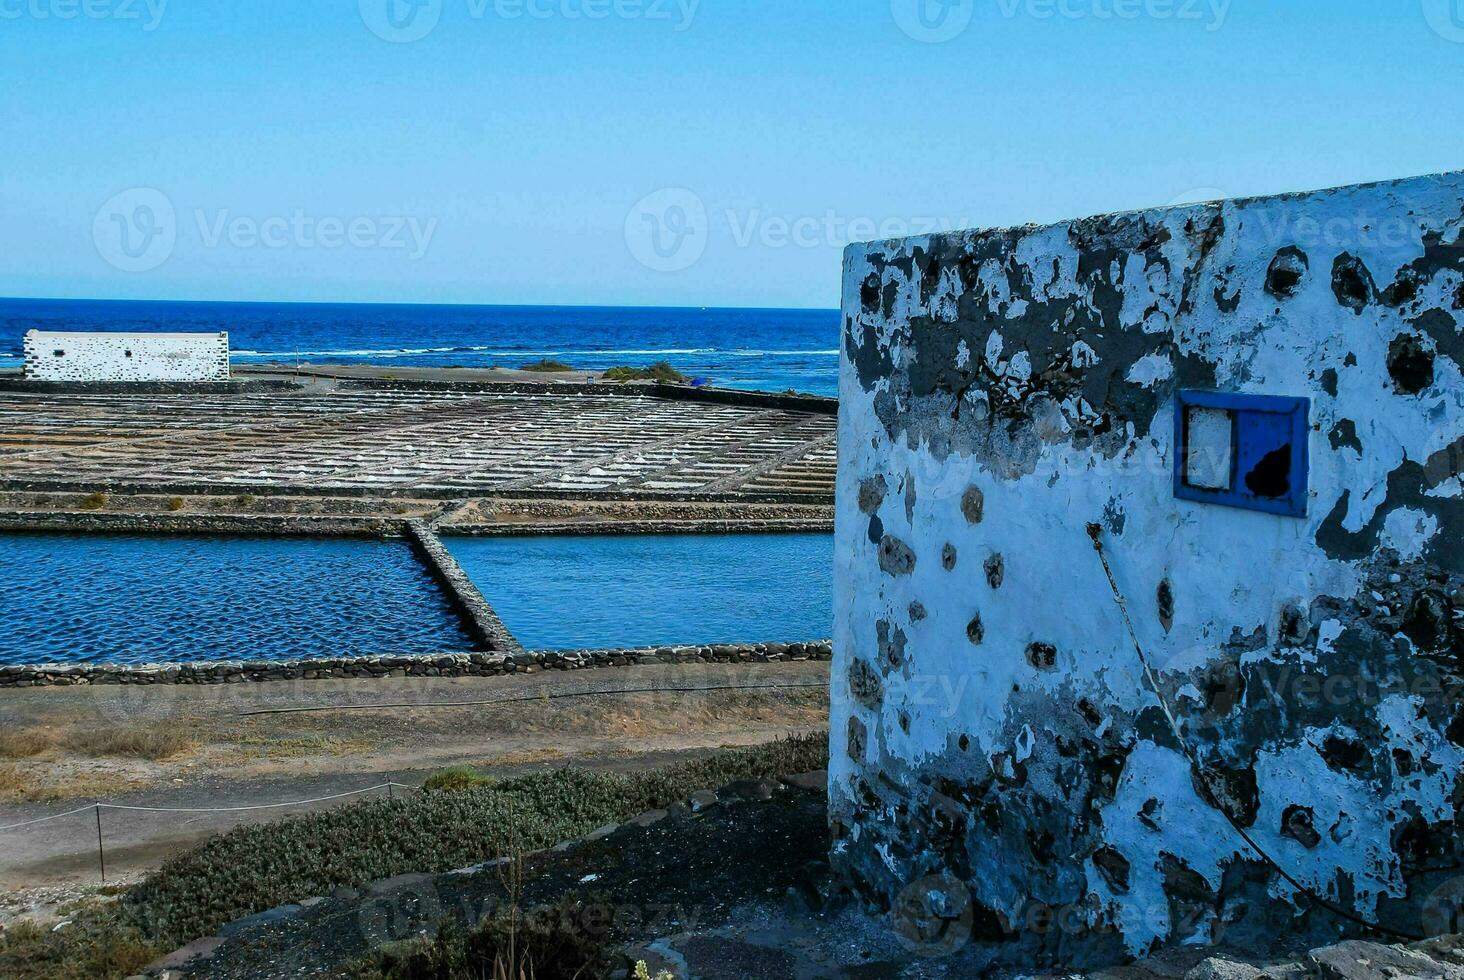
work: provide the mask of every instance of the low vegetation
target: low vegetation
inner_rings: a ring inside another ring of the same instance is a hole
[[[660,383],[675,384],[686,384],[689,379],[664,359],[645,367],[613,367],[603,372],[603,378],[608,381],[621,382],[649,380]]]
[[[69,923],[60,929],[28,923],[15,924],[0,932],[0,976],[17,980],[90,980],[138,975],[145,966],[167,951],[120,921],[113,906],[87,908],[71,915]]]
[[[81,509],[90,511],[103,509],[106,506],[108,498],[106,494],[101,492],[92,492],[82,497],[79,503]]]
[[[826,735],[791,738],[758,748],[728,751],[704,760],[633,774],[595,772],[566,768],[453,792],[429,792],[393,801],[367,801],[276,823],[242,827],[214,838],[171,861],[124,897],[124,915],[147,935],[175,945],[212,933],[228,921],[288,903],[404,873],[445,871],[544,847],[583,835],[600,826],[668,805],[695,791],[739,780],[824,768],[827,756]]]
[[[520,370],[529,372],[546,373],[560,373],[576,370],[569,365],[553,359],[546,358],[538,361],[523,365]]]
[[[167,507],[169,511],[174,512],[182,511],[185,507],[186,503],[183,497],[170,497],[167,503]]]
[[[157,957],[192,940],[212,934],[229,921],[283,904],[402,873],[443,871],[536,850],[678,800],[699,789],[719,787],[735,781],[824,768],[827,758],[826,734],[789,738],[756,748],[725,751],[707,759],[634,774],[593,772],[568,768],[493,783],[470,769],[441,775],[437,789],[404,799],[364,802],[277,822],[244,827],[214,837],[171,861],[112,905],[93,905],[68,916],[71,923],[59,930],[22,925],[0,932],[0,977],[15,980],[128,977]],[[597,961],[604,950],[594,936],[564,934],[562,919],[512,922],[498,918],[471,930],[451,927],[433,939],[388,949],[359,964],[363,976],[393,980],[488,978],[548,980],[577,974],[557,972],[560,965]],[[507,936],[520,954],[504,956]]]

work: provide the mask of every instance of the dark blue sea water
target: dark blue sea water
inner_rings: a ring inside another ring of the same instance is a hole
[[[833,310],[798,310],[300,304],[0,299],[0,367],[19,367],[23,333],[30,330],[229,332],[236,363],[275,361],[325,363],[372,363],[411,366],[517,367],[547,356],[589,370],[667,360],[686,374],[726,387],[776,391],[791,389],[826,395],[836,395],[840,316]]]
[[[444,596],[404,543],[331,539],[173,537],[15,534],[0,536],[0,663],[75,662],[147,663],[210,660],[289,660],[385,653],[414,654],[472,650],[473,644]]]
[[[490,538],[448,538],[446,545],[509,628],[527,648],[539,650],[630,647],[671,644],[811,641],[831,637],[833,538],[825,533],[776,535]]]

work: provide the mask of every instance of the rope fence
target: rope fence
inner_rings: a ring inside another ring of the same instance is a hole
[[[105,841],[102,819],[103,810],[111,810],[127,812],[204,814],[209,813],[238,813],[282,809],[316,804],[357,797],[376,792],[385,791],[389,800],[394,798],[396,789],[412,791],[419,787],[395,782],[387,782],[354,791],[301,800],[267,804],[227,807],[161,807],[114,804],[96,802],[69,811],[7,825],[0,826],[0,834],[10,832],[91,812],[95,814],[99,866],[102,885],[106,885]]]
[[[490,699],[461,701],[310,705],[257,709],[237,712],[236,717],[254,717],[268,715],[419,709],[443,709],[502,705],[621,695],[670,694],[699,694],[754,691],[767,692],[828,689],[828,681],[775,684],[744,684],[688,687],[662,686],[635,688],[607,688],[541,693]]]

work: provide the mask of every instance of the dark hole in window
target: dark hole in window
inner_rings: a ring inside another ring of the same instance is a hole
[[[1289,493],[1291,488],[1292,451],[1290,443],[1264,456],[1245,478],[1245,483],[1250,492],[1256,496],[1271,499],[1285,498]]]
[[[57,357],[63,357],[65,354],[64,350],[58,350],[53,350],[53,355]]]
[[[124,354],[127,359],[133,357],[133,352],[130,350],[125,350]]]

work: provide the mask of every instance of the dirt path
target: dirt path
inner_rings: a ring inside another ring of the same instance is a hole
[[[190,687],[28,689],[0,696],[0,827],[66,812],[96,801],[118,805],[194,808],[245,807],[348,793],[389,782],[416,785],[431,771],[462,763],[504,775],[565,764],[632,769],[730,745],[752,744],[826,725],[826,665],[804,663],[754,666],[688,665],[487,678],[412,678],[389,681],[352,680]],[[109,880],[139,873],[214,832],[346,802],[342,800],[301,807],[219,813],[158,813],[104,810],[102,820]],[[95,810],[0,834],[0,889],[97,883],[99,875]],[[788,690],[684,692],[669,689],[812,684]],[[533,701],[443,708],[428,704],[527,697]],[[325,711],[248,716],[243,712],[298,706],[324,707]],[[407,705],[363,712],[344,708],[372,705]]]

